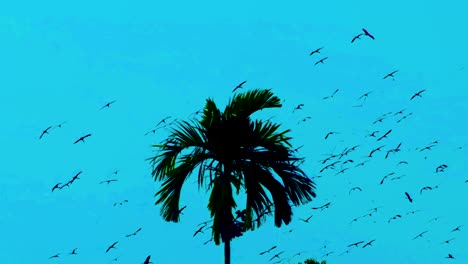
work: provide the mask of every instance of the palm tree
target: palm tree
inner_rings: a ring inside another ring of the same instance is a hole
[[[315,185],[295,163],[301,159],[294,156],[288,135],[289,130],[278,132],[279,125],[267,121],[251,120],[251,115],[263,109],[281,107],[280,100],[268,89],[258,89],[236,94],[226,107],[224,113],[220,111],[212,99],[207,99],[201,120],[195,120],[178,122],[164,143],[154,145],[160,153],[149,159],[152,166],[152,175],[156,181],[162,181],[162,186],[156,194],[158,198],[155,204],[162,204],[161,215],[165,221],[179,222],[179,201],[183,184],[193,171],[198,168],[198,188],[202,187],[211,192],[208,203],[208,209],[213,220],[212,233],[216,245],[220,245],[220,239],[224,243],[225,263],[230,264],[230,240],[239,235],[237,230],[239,222],[244,226],[242,231],[251,230],[265,222],[265,216],[273,214],[269,207],[274,206],[274,222],[277,227],[291,222],[293,205],[305,204],[315,197]],[[233,194],[233,188],[238,195],[241,190],[245,191],[246,199],[243,222],[234,221],[233,211],[237,206]],[[256,219],[252,218],[255,213]]]

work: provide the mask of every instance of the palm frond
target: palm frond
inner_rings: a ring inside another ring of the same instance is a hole
[[[270,89],[255,89],[247,92],[236,94],[232,100],[228,104],[225,109],[224,114],[226,118],[238,117],[243,119],[247,118],[256,112],[264,109],[269,108],[281,107],[280,99],[272,93]]]

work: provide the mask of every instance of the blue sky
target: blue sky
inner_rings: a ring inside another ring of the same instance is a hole
[[[212,2],[82,1],[72,4],[61,1],[16,1],[5,4],[0,12],[0,96],[1,130],[0,202],[2,234],[1,263],[112,263],[141,263],[150,254],[154,263],[181,263],[186,262],[221,263],[224,249],[211,243],[203,245],[210,237],[209,232],[192,237],[199,223],[209,219],[206,193],[198,190],[193,176],[183,190],[181,205],[188,205],[179,224],[162,221],[154,195],[159,186],[150,175],[150,165],[145,159],[155,154],[151,146],[169,134],[164,128],[145,136],[164,117],[183,120],[204,106],[206,98],[211,97],[223,108],[238,83],[248,80],[242,89],[269,88],[284,101],[283,108],[264,111],[256,117],[269,118],[292,130],[293,143],[305,160],[303,168],[317,184],[317,198],[311,203],[294,209],[294,221],[278,230],[269,219],[264,226],[232,242],[232,264],[267,263],[274,254],[283,251],[283,263],[296,263],[308,257],[321,258],[328,252],[327,263],[467,263],[468,206],[463,199],[468,187],[466,121],[468,99],[466,69],[468,39],[463,34],[467,21],[462,1],[443,6],[437,1],[398,1],[385,5],[372,1],[297,1],[293,3],[264,1],[227,3]],[[360,146],[340,161],[351,159],[355,161],[318,173],[325,166],[317,161],[356,145]],[[56,183],[69,181],[80,170],[82,175],[68,188],[50,192]],[[374,240],[372,247],[353,249],[340,257],[350,243]],[[364,27],[376,37],[375,41],[365,36],[353,43],[351,39],[361,32]],[[377,129],[380,136],[390,129],[391,133],[381,141],[365,136]],[[385,152],[400,144],[402,150],[385,158]],[[73,144],[80,136],[92,133],[85,143]],[[63,123],[62,127],[52,129],[39,140],[42,130]],[[331,207],[322,211],[310,209],[329,202]],[[385,144],[372,158],[366,158],[371,150]],[[421,187],[437,185],[437,189],[420,193]],[[431,150],[419,151],[434,141],[439,141]],[[398,70],[394,78],[381,79],[393,70]],[[402,109],[407,118],[397,124],[402,115],[393,115]],[[392,112],[380,123],[372,123],[387,112]],[[105,253],[106,248],[116,240],[117,248]],[[448,165],[444,172],[435,173],[436,166]],[[354,219],[367,214],[375,207],[380,207],[371,216]],[[404,192],[409,192],[415,201],[409,204]],[[389,173],[395,173],[380,186],[381,179]],[[372,90],[365,102],[357,98]],[[273,246],[273,254],[258,255]],[[427,90],[411,101],[411,96],[421,90]],[[292,111],[297,104],[304,104],[303,110]],[[108,185],[99,182],[111,179],[119,180]],[[324,64],[314,65],[317,60],[328,57]],[[110,107],[100,110],[104,104],[116,100]],[[114,208],[113,204],[124,200],[129,202]],[[411,240],[423,231],[429,231],[421,238]],[[323,140],[329,131],[340,132]],[[321,46],[321,54],[308,54]],[[137,236],[125,237],[142,227]],[[403,217],[387,223],[397,213]],[[312,215],[309,224],[299,221]],[[352,187],[360,187],[362,191],[348,192]],[[349,168],[345,173],[336,175],[342,168]],[[333,98],[322,100],[337,90]],[[58,259],[47,258],[61,252]],[[78,255],[68,254],[76,247]],[[297,122],[308,116],[312,117],[305,122]],[[354,167],[367,159],[365,166]],[[461,224],[460,231],[450,232]],[[239,195],[240,209],[244,197]],[[456,259],[445,259],[451,253]]]

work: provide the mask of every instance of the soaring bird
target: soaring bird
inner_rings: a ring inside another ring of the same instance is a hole
[[[242,88],[242,86],[247,82],[245,81],[242,82],[235,87],[232,92],[234,92],[238,89]]]
[[[101,108],[99,109],[101,110],[107,107],[108,108],[109,108],[111,104],[115,103],[117,101],[112,101],[107,103]]]
[[[139,232],[143,229],[141,227],[139,228],[133,233],[125,236],[127,237],[136,236],[138,233]]]
[[[452,230],[451,232],[460,231],[462,226],[463,225],[461,225],[457,227]]]
[[[411,202],[412,204],[413,200],[408,192],[405,192],[405,194],[407,198],[409,201],[410,202]]]
[[[391,129],[384,134],[384,135],[377,139],[377,141],[383,140],[382,139],[387,137],[388,134],[392,132],[392,129]]]
[[[259,255],[262,255],[268,253],[272,250],[278,247],[276,246],[274,246],[269,249],[260,253]]]
[[[309,56],[310,56],[316,53],[320,53],[320,50],[324,48],[322,47],[320,48],[319,48],[311,52]]]
[[[369,95],[369,94],[373,92],[374,91],[370,91],[370,92],[365,93],[357,99],[359,100],[363,98],[366,99]]]
[[[160,124],[164,123],[165,124],[167,119],[171,118],[171,116],[168,116],[164,118],[160,121],[158,123],[156,126],[157,128]]]
[[[420,91],[414,94],[410,99],[411,100],[415,98],[416,97],[422,97],[421,94],[425,91],[427,90],[420,90]]]
[[[316,62],[314,65],[316,65],[320,63],[322,63],[323,64],[326,59],[327,61],[328,57],[324,57],[326,58],[323,58]]]
[[[368,246],[369,246],[373,245],[371,244],[376,240],[374,239],[370,241],[365,244],[362,248],[364,248]]]
[[[389,219],[388,222],[389,223],[393,220],[397,220],[395,219],[403,217],[399,214],[398,214],[394,216]]]
[[[50,257],[48,258],[50,259],[55,258],[59,258],[60,253],[57,254]]]
[[[365,35],[369,37],[374,40],[375,40],[375,37],[366,30],[367,29],[362,28],[363,31]]]
[[[302,110],[302,107],[305,105],[301,103],[302,104],[298,104],[293,110],[293,112],[296,110]]]
[[[349,190],[349,195],[350,195],[352,191],[357,190],[361,191],[363,190],[359,187],[354,187]]]
[[[352,43],[357,39],[361,39],[359,38],[363,35],[365,35],[361,33],[353,37],[352,41],[350,42]]]
[[[52,188],[52,192],[56,189],[61,189],[61,187],[59,185],[62,183],[58,183]]]
[[[299,219],[302,221],[306,223],[310,222],[308,221],[314,216],[312,215],[307,218],[305,219]]]
[[[115,249],[116,248],[115,245],[120,241],[117,241],[115,242],[107,248],[106,253],[111,249],[114,248]]]
[[[52,126],[50,126],[44,130],[43,131],[40,136],[39,139],[41,139],[44,135],[45,134],[49,134],[48,131],[48,130],[52,128]]]
[[[105,183],[110,184],[111,182],[115,182],[119,180],[116,179],[113,179],[109,180],[101,181],[99,184]]]
[[[76,251],[77,249],[76,247],[75,249],[73,249],[71,253],[68,254],[70,255],[77,255]]]
[[[326,140],[329,136],[334,134],[338,134],[338,132],[328,132],[325,137],[324,139]]]
[[[413,238],[412,240],[414,240],[418,238],[423,236],[424,234],[428,232],[429,231],[424,231],[422,232]]]
[[[364,243],[366,241],[358,241],[360,242],[356,242],[349,245],[346,247],[350,247],[355,246],[356,247],[360,244]]]
[[[448,256],[444,258],[452,259],[456,259],[452,256],[454,255],[448,254]]]
[[[201,226],[194,234],[193,237],[194,237],[199,233],[203,233],[202,229],[203,230],[204,227],[205,229],[206,225],[203,225],[205,226]]]
[[[273,260],[274,258],[278,258],[279,260],[279,256],[283,253],[285,252],[283,250],[282,252],[275,254],[272,258],[271,257],[269,261]]]
[[[398,70],[396,70],[394,71],[390,73],[389,73],[382,78],[385,79],[389,77],[390,77],[394,78],[394,74],[398,72]]]
[[[143,263],[144,264],[148,264],[153,262],[150,262],[150,258],[151,256],[150,255],[148,256],[147,257]]]
[[[81,141],[84,143],[85,142],[84,139],[91,136],[93,134],[88,134],[86,135],[81,137],[72,144],[75,144]]]

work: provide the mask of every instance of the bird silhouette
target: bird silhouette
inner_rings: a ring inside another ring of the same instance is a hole
[[[156,128],[157,127],[161,124],[166,124],[166,120],[167,120],[171,118],[171,116],[168,116],[164,118],[156,124]]]
[[[50,126],[44,130],[43,131],[40,136],[39,139],[40,139],[46,134],[50,134],[48,132],[50,128],[51,130],[52,126]]]
[[[325,141],[330,135],[337,134],[338,134],[338,132],[328,132],[325,137]]]
[[[414,240],[420,237],[422,238],[424,234],[428,232],[429,231],[424,231],[422,232],[413,238],[412,240]]]
[[[445,258],[451,259],[455,259],[452,254],[448,254],[447,258],[446,256]]]
[[[375,37],[366,30],[367,29],[362,28],[363,31],[365,35],[369,37],[374,40],[375,40]]]
[[[238,89],[242,88],[242,86],[247,82],[245,81],[242,82],[235,87],[232,92],[234,92]]]
[[[143,229],[141,227],[139,228],[135,231],[135,232],[128,235],[125,236],[127,237],[135,236]]]
[[[356,242],[349,245],[346,247],[354,247],[352,246],[357,247],[358,247],[358,245],[363,243],[366,241],[358,241],[360,242]]]
[[[106,253],[110,250],[112,249],[116,249],[115,245],[120,241],[117,241],[115,242],[107,248]]]
[[[150,255],[148,256],[147,257],[143,263],[144,264],[148,264],[153,262],[150,262],[150,258],[151,256]]]
[[[115,100],[107,103],[102,107],[99,109],[101,110],[107,107],[108,108],[109,108],[111,104],[115,103],[116,101]]]
[[[307,218],[305,219],[299,219],[302,221],[306,223],[309,223],[309,220],[314,216],[312,215]]]
[[[364,244],[362,248],[364,248],[368,246],[371,246],[374,241],[375,243],[375,239],[374,239],[370,241],[365,244]]]
[[[355,40],[360,39],[361,36],[365,34],[361,33],[353,37],[353,40],[352,38],[351,42],[352,44]]]
[[[283,251],[281,252],[280,252],[276,254],[271,258],[268,260],[270,261],[274,259],[274,258],[278,258],[279,260],[279,256],[283,253],[285,252]]]
[[[325,100],[329,98],[333,98],[335,94],[340,90],[338,89],[337,89],[329,96],[324,97],[323,100]]]
[[[422,97],[421,94],[425,91],[427,90],[420,90],[420,91],[414,94],[410,99],[411,100],[412,100],[416,97]]]
[[[377,139],[377,141],[379,141],[383,139],[383,138],[387,138],[387,135],[391,133],[392,131],[392,129],[391,129],[387,131],[384,135]]]
[[[78,249],[76,248],[72,250],[69,254],[70,255],[77,255],[76,250]]]
[[[101,181],[99,184],[105,183],[110,184],[111,182],[115,182],[119,180],[116,179],[113,179],[109,180]]]
[[[413,200],[408,192],[405,192],[405,194],[407,198],[409,201],[410,202],[411,202],[412,204]]]
[[[462,226],[464,225],[461,225],[457,227],[452,230],[451,232],[460,231]]]
[[[319,48],[311,52],[309,56],[311,56],[316,53],[320,53],[320,50],[324,48],[322,47],[320,48]]]
[[[363,97],[364,99],[368,98],[369,94],[370,94],[374,91],[370,91],[370,92],[365,93],[358,98],[358,100],[362,99]]]
[[[61,187],[59,185],[62,183],[58,183],[55,185],[54,186],[52,189],[52,193],[55,189],[61,189]]]
[[[394,74],[398,72],[398,70],[396,70],[394,71],[390,73],[389,73],[382,78],[385,79],[389,77],[390,77],[394,78]]]
[[[206,225],[202,226],[193,234],[193,238],[194,237],[199,233],[203,233],[202,229],[203,230],[204,227],[205,229]]]
[[[446,240],[440,244],[448,244],[456,238],[452,238],[447,240]]]
[[[271,248],[260,253],[258,254],[261,255],[268,253],[272,250],[278,247],[276,246],[275,246],[271,247]]]
[[[50,259],[55,258],[59,258],[60,253],[57,254],[50,257],[48,258]]]
[[[81,137],[72,144],[75,144],[81,141],[84,143],[85,142],[84,139],[91,136],[93,134],[88,134],[86,135]]]
[[[349,190],[349,195],[350,195],[352,191],[357,190],[361,191],[363,190],[359,187],[354,187]]]
[[[328,57],[325,57],[316,62],[315,63],[314,65],[316,65],[320,63],[324,64],[324,61],[328,59]]]
[[[296,106],[293,110],[293,112],[297,110],[302,110],[302,108],[304,105],[305,104],[300,104]]]
[[[399,214],[398,214],[394,216],[389,219],[388,222],[389,223],[393,220],[397,220],[395,219],[403,217]]]

